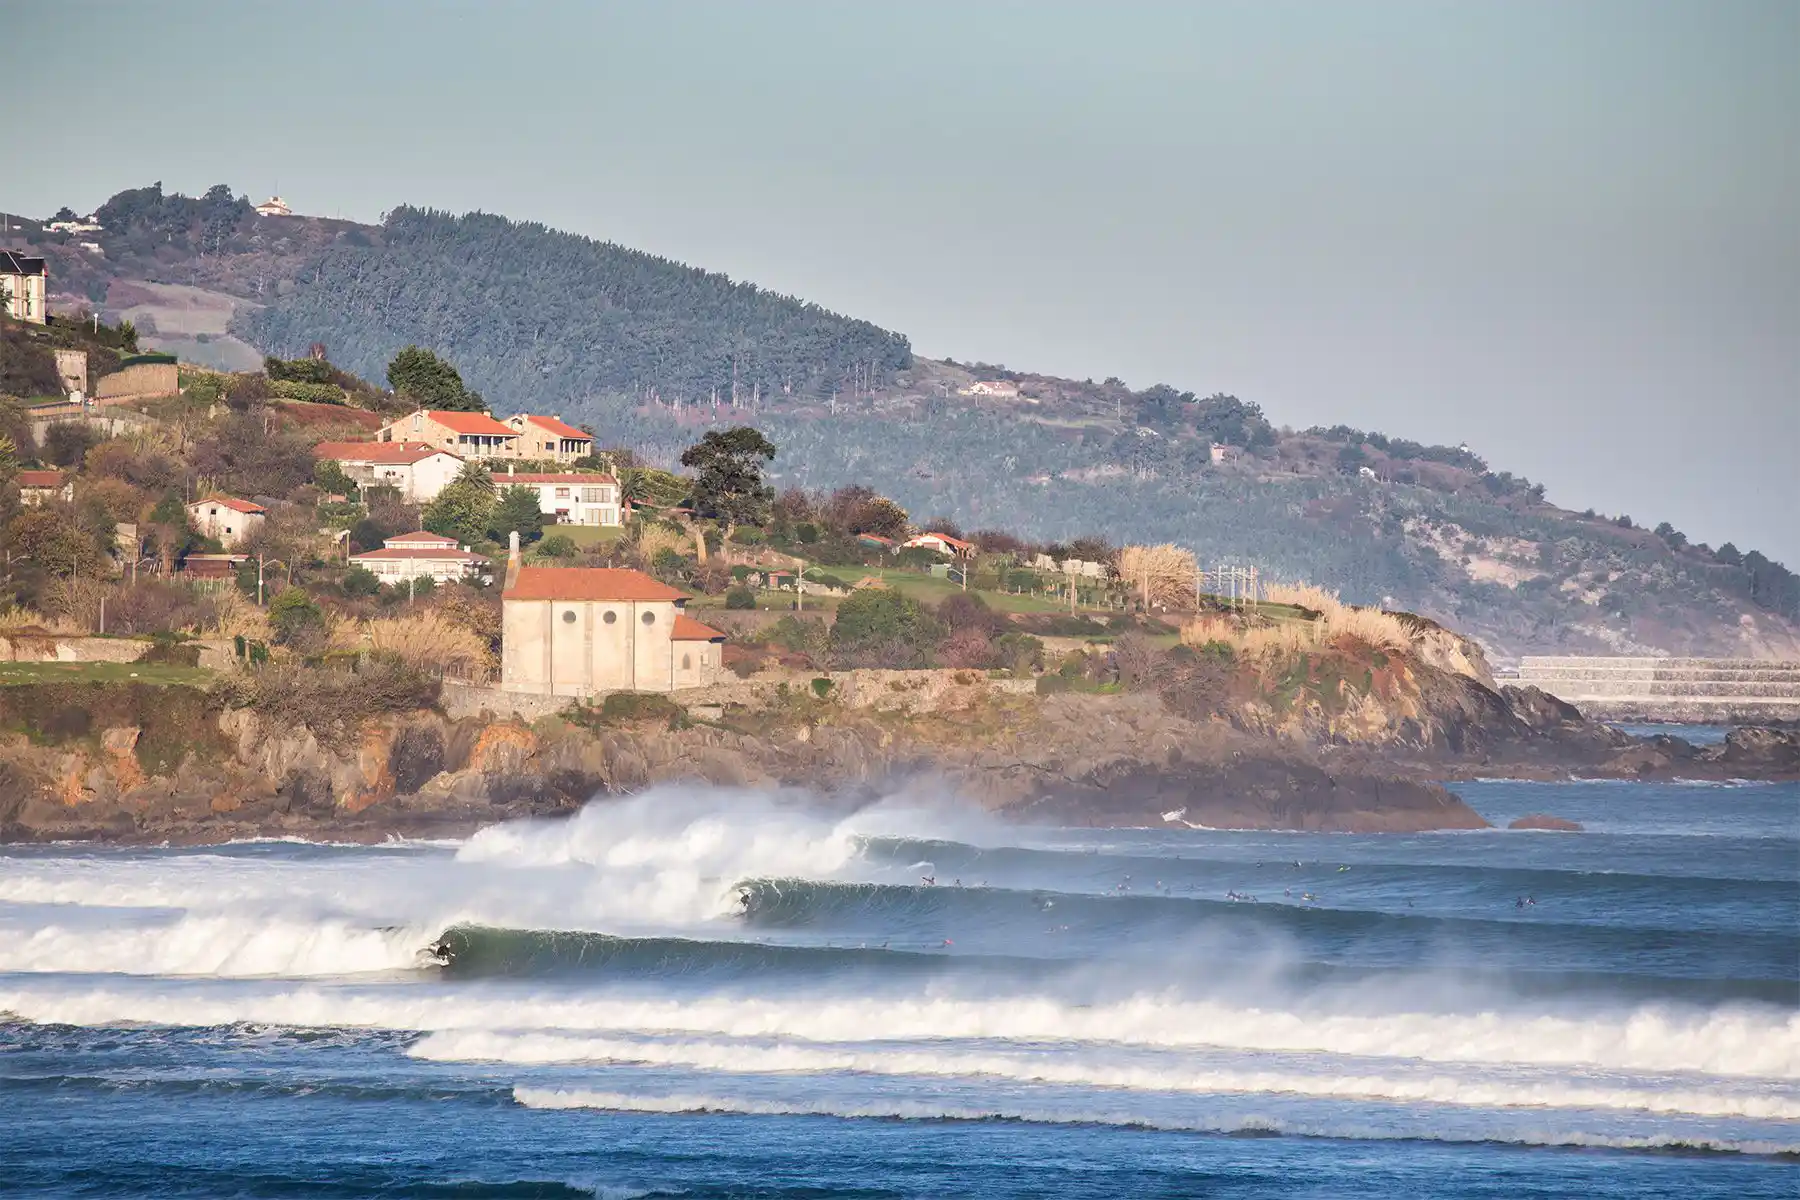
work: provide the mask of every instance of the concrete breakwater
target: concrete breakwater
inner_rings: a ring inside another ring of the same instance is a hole
[[[1581,709],[1589,717],[1605,720],[1690,723],[1748,724],[1800,721],[1800,661],[1732,659],[1528,656],[1522,659],[1516,680],[1505,681],[1538,688]]]

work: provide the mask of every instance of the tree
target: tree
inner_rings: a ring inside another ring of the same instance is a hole
[[[277,594],[269,603],[268,618],[276,643],[286,645],[309,646],[323,631],[325,620],[323,610],[302,588],[290,585]]]
[[[58,422],[49,426],[44,437],[42,451],[44,459],[53,465],[61,467],[72,467],[80,464],[88,451],[102,440],[98,432],[84,423],[72,422]]]
[[[538,493],[534,488],[516,484],[501,491],[491,510],[487,531],[497,541],[505,542],[511,532],[518,531],[522,544],[540,538],[544,522]]]
[[[426,530],[454,538],[464,544],[480,541],[486,536],[495,504],[494,484],[486,469],[478,464],[470,463],[463,468],[456,479],[442,489],[437,497],[423,510],[422,523]]]
[[[542,538],[537,546],[536,553],[542,557],[562,559],[573,558],[577,555],[579,549],[574,540],[565,534],[557,533]]]
[[[456,411],[481,411],[485,405],[480,394],[467,389],[458,371],[430,350],[410,344],[396,354],[387,369],[388,382],[396,394],[420,407]]]
[[[758,524],[767,519],[774,491],[763,482],[762,465],[775,457],[778,449],[756,429],[742,425],[728,430],[710,432],[681,455],[681,464],[697,471],[693,494],[698,513],[725,522],[727,541],[739,524]]]
[[[348,568],[342,580],[342,587],[345,594],[354,597],[368,597],[378,594],[381,586],[379,578],[371,571],[364,567],[358,565]]]
[[[871,588],[853,593],[839,604],[831,635],[833,652],[847,665],[910,668],[926,666],[942,631],[938,621],[917,601],[891,590]]]
[[[330,459],[322,459],[315,464],[313,475],[313,481],[324,493],[342,495],[354,498],[357,494],[357,485],[343,470],[339,463]]]
[[[1743,555],[1733,543],[1727,542],[1720,545],[1714,556],[1717,561],[1728,566],[1741,566],[1743,562]]]

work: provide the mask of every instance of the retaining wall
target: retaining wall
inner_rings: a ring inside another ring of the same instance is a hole
[[[1800,662],[1776,660],[1621,657],[1524,657],[1515,682],[1538,688],[1582,709],[1587,715],[1608,720],[1733,723],[1800,720]]]

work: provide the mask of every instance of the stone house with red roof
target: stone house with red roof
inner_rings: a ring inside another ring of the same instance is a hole
[[[202,536],[215,539],[227,552],[241,545],[265,522],[267,512],[265,508],[252,502],[229,496],[217,495],[188,504],[186,508],[190,521]]]
[[[629,569],[521,566],[515,534],[503,595],[502,691],[580,697],[615,691],[665,692],[715,683],[721,675],[724,634],[685,613],[688,596],[644,573]]]
[[[455,539],[421,530],[385,539],[383,548],[350,556],[350,564],[370,570],[382,583],[395,584],[425,578],[441,583],[477,579],[490,567],[490,560],[459,545]]]
[[[26,469],[16,472],[15,481],[19,489],[20,501],[23,506],[36,506],[55,499],[73,501],[73,481],[60,470],[48,469]]]
[[[505,423],[520,435],[516,456],[525,459],[552,460],[558,463],[569,463],[593,453],[593,437],[586,432],[564,422],[558,417],[520,413],[505,419]]]
[[[421,409],[399,418],[377,431],[376,441],[390,443],[424,443],[453,454],[465,460],[520,457],[520,433],[487,413]]]

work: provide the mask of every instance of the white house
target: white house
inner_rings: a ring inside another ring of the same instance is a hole
[[[61,470],[50,470],[28,469],[18,471],[15,478],[19,490],[21,504],[25,506],[37,506],[54,499],[73,501],[73,480],[65,478]]]
[[[287,217],[293,215],[291,207],[278,195],[254,206],[254,211],[260,216],[274,216]]]
[[[976,553],[977,547],[972,543],[941,532],[927,532],[912,538],[902,543],[902,548],[923,548],[930,549],[947,556],[969,558]]]
[[[351,480],[361,486],[392,486],[408,501],[414,503],[425,503],[435,499],[444,486],[455,479],[464,464],[461,458],[435,446],[420,442],[326,442],[314,447],[315,459],[336,461]]]
[[[490,560],[459,545],[455,539],[421,530],[385,539],[383,548],[351,556],[349,561],[370,571],[382,582],[394,584],[424,577],[442,583],[479,577],[488,568]]]
[[[0,306],[12,319],[41,324],[47,324],[47,268],[45,258],[27,256],[17,252],[0,250]]]
[[[998,380],[996,381],[977,381],[960,390],[961,394],[973,396],[981,396],[1013,399],[1020,397],[1020,389],[1018,384],[1012,381]]]
[[[527,486],[538,492],[540,512],[553,518],[556,524],[615,527],[622,524],[623,516],[618,484],[613,476],[601,473],[530,473],[516,472],[510,468],[504,473],[494,473],[495,487],[502,489],[513,486]]]
[[[215,496],[186,505],[186,509],[191,522],[202,536],[215,539],[228,551],[239,546],[261,526],[266,518],[266,509],[254,503],[228,496]]]
[[[503,594],[502,691],[583,697],[610,691],[664,692],[714,683],[721,674],[724,635],[683,612],[687,596],[639,571],[604,568],[522,567],[518,561],[516,533]]]
[[[522,413],[506,418],[505,423],[521,435],[515,451],[522,459],[546,459],[561,463],[568,463],[590,455],[593,449],[593,440],[590,434],[555,417]]]

